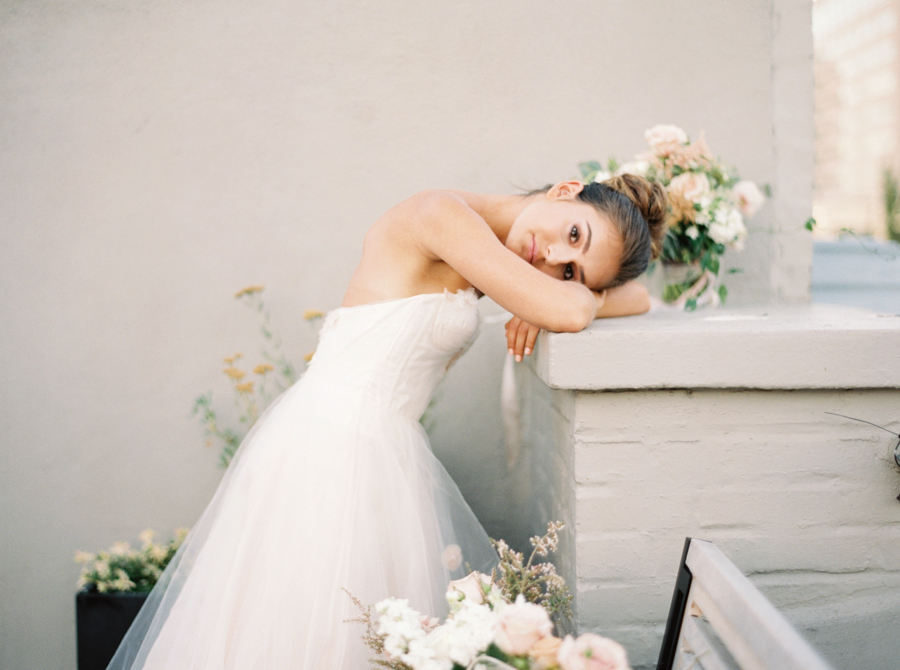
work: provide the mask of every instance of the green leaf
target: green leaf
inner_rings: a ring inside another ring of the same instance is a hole
[[[590,183],[599,171],[602,170],[602,165],[597,161],[594,160],[590,161],[586,161],[578,164],[579,170],[585,183]]]
[[[813,217],[809,217],[806,221],[804,225],[804,226],[808,231],[812,231],[816,226],[816,221]]]
[[[728,292],[727,287],[723,285],[720,285],[718,289],[719,296],[723,304],[726,300],[726,299]]]
[[[696,298],[691,298],[686,301],[685,307],[685,311],[694,311],[697,306],[697,302]]]

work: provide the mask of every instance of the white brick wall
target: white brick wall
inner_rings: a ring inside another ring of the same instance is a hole
[[[895,349],[872,351],[866,346],[875,334],[860,330],[850,357],[869,355],[873,378],[883,385],[883,372],[894,370],[895,388],[819,389],[690,389],[690,376],[682,380],[685,388],[608,391],[550,389],[538,375],[542,362],[559,348],[552,338],[543,338],[536,365],[518,371],[528,459],[519,466],[530,470],[540,502],[531,505],[534,526],[559,516],[575,525],[560,558],[561,568],[576,593],[578,630],[594,630],[623,641],[636,667],[654,667],[685,536],[711,540],[772,599],[837,667],[882,667],[900,651],[891,624],[900,618],[900,522],[900,474],[889,455],[897,439],[873,427],[823,413],[833,411],[874,421],[900,433],[900,356]],[[641,331],[653,320],[639,318],[615,323],[623,345],[615,352],[597,352],[588,332],[579,355],[580,364],[602,366],[603,356],[637,360],[640,354],[628,348],[628,322]],[[678,349],[680,335],[671,323],[655,322]],[[780,374],[797,376],[802,387],[803,356]],[[734,332],[734,340],[752,349],[753,333]],[[805,334],[800,323],[793,332],[800,350]],[[850,322],[835,337],[845,338],[854,329]],[[697,366],[712,352],[698,351]],[[805,356],[815,361],[818,351],[810,349]],[[873,641],[867,631],[886,633]]]

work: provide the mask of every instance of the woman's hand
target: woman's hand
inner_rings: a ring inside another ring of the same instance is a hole
[[[541,329],[515,316],[506,323],[506,331],[509,354],[514,355],[517,362],[521,362],[524,356],[530,355],[533,351],[536,338]]]

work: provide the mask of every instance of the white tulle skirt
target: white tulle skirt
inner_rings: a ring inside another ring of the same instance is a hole
[[[362,625],[345,621],[358,613],[346,590],[368,605],[388,596],[405,597],[421,612],[442,615],[447,581],[462,575],[468,567],[489,571],[495,560],[489,541],[448,474],[432,454],[420,424],[364,401],[339,381],[316,375],[315,366],[271,407],[243,443],[212,500],[147,601],[111,663],[110,669],[249,670],[366,669],[370,654],[361,642]]]

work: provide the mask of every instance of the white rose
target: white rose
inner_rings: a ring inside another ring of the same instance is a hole
[[[498,614],[498,628],[494,641],[501,650],[510,655],[519,656],[526,654],[531,647],[539,640],[550,634],[553,626],[545,609],[538,605],[526,601],[520,594],[515,603],[502,608]]]
[[[566,636],[557,655],[562,670],[629,670],[626,653],[624,649],[619,643],[595,634],[585,633],[576,640],[570,636]]]
[[[698,239],[699,233],[699,229],[694,225],[690,225],[685,231],[686,236],[694,240]]]
[[[609,171],[599,170],[594,177],[593,182],[598,183],[605,181],[613,175]]]
[[[673,178],[670,183],[668,189],[669,191],[680,195],[693,202],[699,202],[709,195],[710,191],[710,185],[708,177],[703,173],[685,172]]]
[[[636,160],[625,163],[618,168],[615,173],[617,175],[628,174],[645,177],[649,170],[651,164],[646,160]]]
[[[685,144],[688,140],[686,133],[678,126],[659,124],[645,131],[645,140],[652,146],[674,143],[681,144]]]
[[[739,208],[742,214],[750,219],[759,209],[765,201],[765,196],[753,181],[746,180],[742,180],[735,185],[732,192],[738,203]]]

